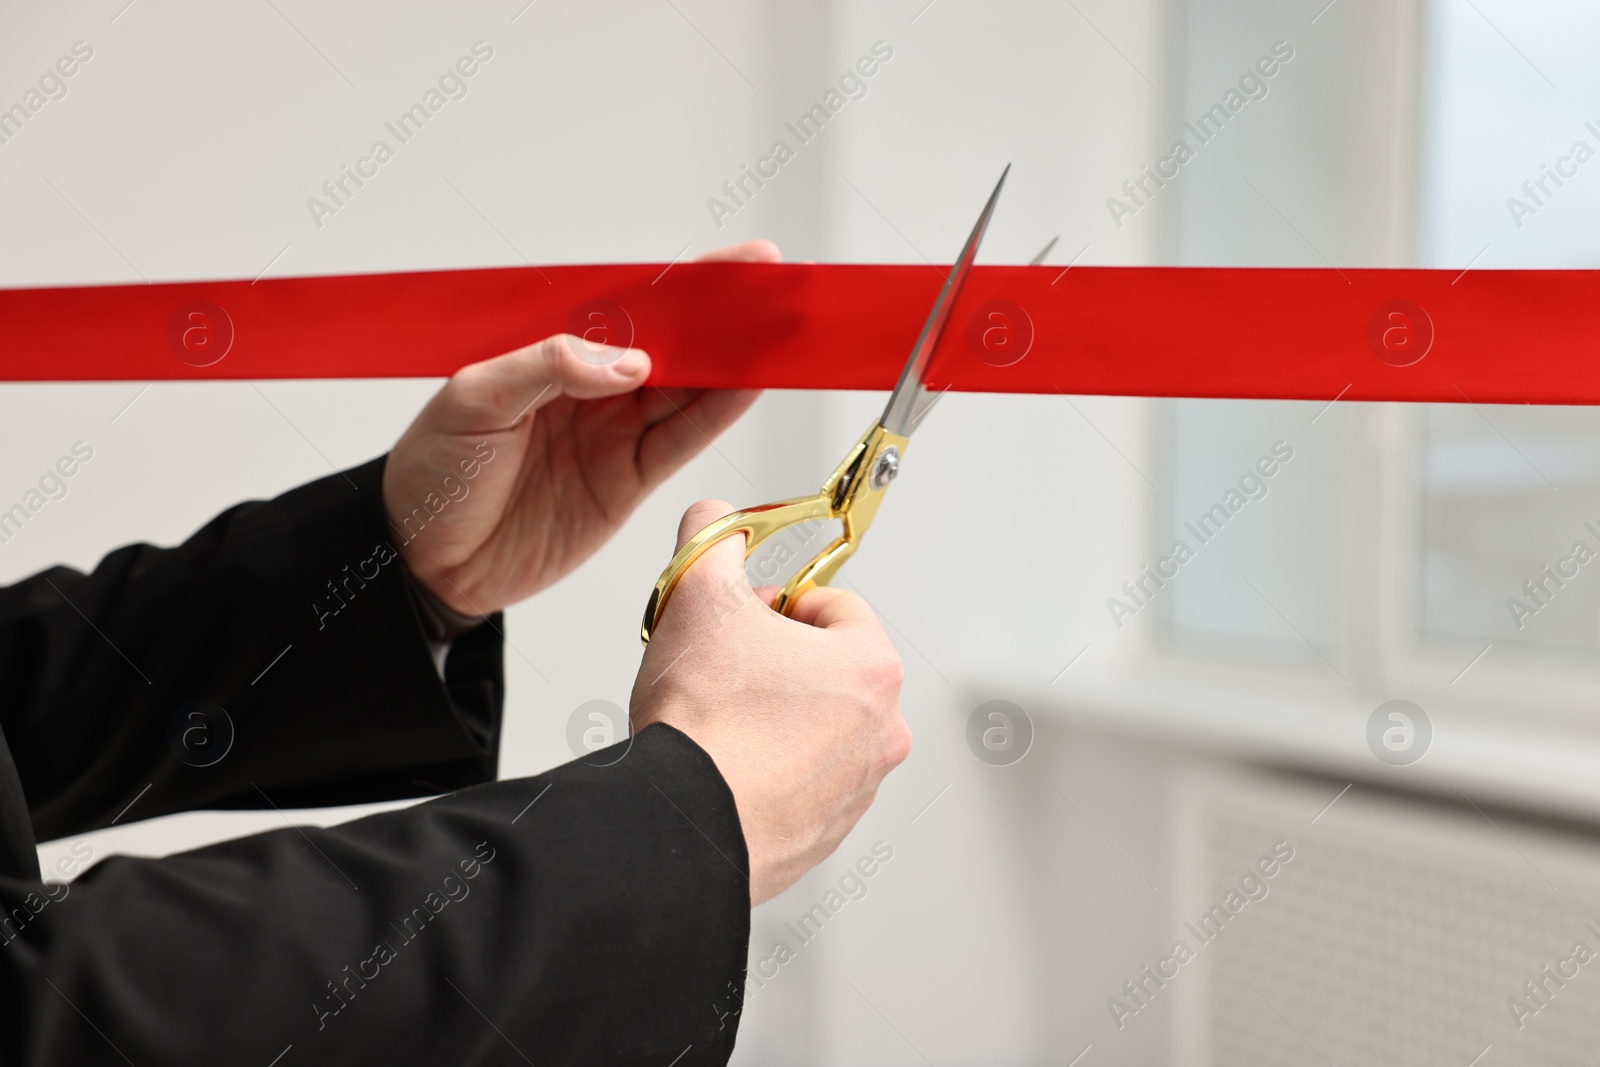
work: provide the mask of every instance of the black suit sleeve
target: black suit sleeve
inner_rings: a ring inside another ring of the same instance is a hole
[[[441,683],[381,505],[382,460],[268,500],[231,509],[176,549],[135,546],[111,554],[89,575],[57,567],[0,593],[0,881],[0,1063],[34,1066],[115,1064],[580,1063],[725,1063],[739,1021],[749,924],[747,855],[733,800],[711,759],[688,738],[666,726],[535,779],[481,785],[495,776],[503,691],[498,618],[457,640]],[[439,800],[327,829],[288,828],[161,859],[107,858],[70,884],[39,881],[27,825],[48,838],[190,808],[326,805],[453,790]]]
[[[503,690],[498,618],[458,641],[450,656],[448,686],[437,676],[381,500],[383,458],[266,501],[241,504],[216,518],[181,546],[165,549],[137,544],[112,553],[89,575],[60,566],[0,591],[0,730],[11,748],[36,837],[47,839],[186,809],[316,806],[439,793],[495,777]]]
[[[22,1065],[350,1064],[650,1064],[659,1067],[726,1062],[739,1018],[749,920],[747,856],[733,800],[711,759],[683,734],[659,724],[627,742],[536,778],[474,787],[432,802],[329,829],[285,829],[159,860],[111,858],[90,869],[58,900],[25,901],[28,884],[0,879],[5,905],[30,916],[0,950],[0,1062]]]

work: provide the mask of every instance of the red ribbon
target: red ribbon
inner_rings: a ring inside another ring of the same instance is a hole
[[[651,382],[660,386],[882,389],[891,387],[944,278],[931,266],[684,263],[485,269],[348,276],[0,291],[0,380],[123,380],[445,376],[464,365],[563,331],[646,348],[655,360]],[[976,267],[970,277],[928,374],[930,386],[968,391],[1171,396],[1519,403],[1600,403],[1600,362],[1594,354],[1600,272],[1074,267]]]

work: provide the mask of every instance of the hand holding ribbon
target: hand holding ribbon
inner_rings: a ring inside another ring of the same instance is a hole
[[[404,559],[413,576],[446,605],[464,614],[489,614],[541,590],[576,568],[610,537],[646,495],[731,425],[760,395],[755,390],[645,387],[652,360],[642,349],[610,347],[582,337],[560,335],[460,369],[422,411],[392,449],[385,472],[382,495]],[[753,241],[712,252],[701,259],[758,263],[779,262],[779,250],[768,241]],[[439,502],[441,481],[448,476],[461,486],[471,463],[471,487],[436,512],[428,507],[426,525],[406,522],[431,496]]]

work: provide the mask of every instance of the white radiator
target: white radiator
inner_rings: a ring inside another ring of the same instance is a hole
[[[1184,779],[1175,789],[1179,879],[1171,940],[1185,942],[1193,957],[1161,963],[1124,1001],[1172,996],[1179,1009],[1174,1062],[1185,1067],[1415,1065],[1469,1066],[1600,1064],[1600,835],[1546,826],[1484,806],[1481,813],[1459,791],[1434,802],[1356,785],[1324,811],[1344,784],[1264,776]],[[1273,862],[1273,846],[1294,852],[1288,862]]]

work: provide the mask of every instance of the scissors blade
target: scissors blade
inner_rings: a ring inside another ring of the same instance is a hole
[[[1009,170],[1009,163],[1002,174],[956,262],[948,275],[890,398],[880,422],[890,432],[908,436],[921,418],[941,394],[931,393],[922,385],[930,358],[942,334],[971,267]]]

